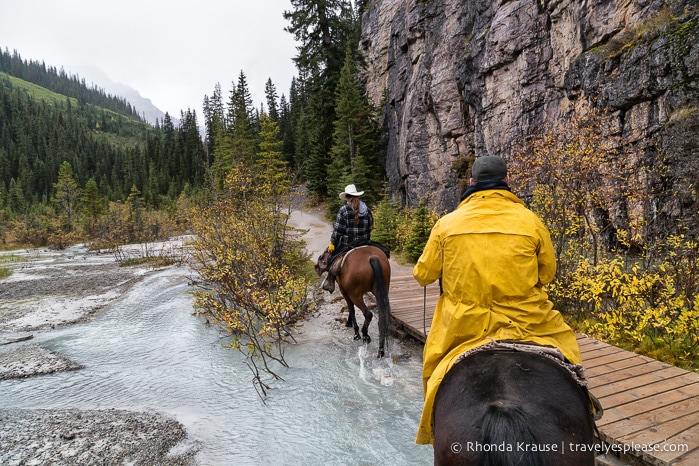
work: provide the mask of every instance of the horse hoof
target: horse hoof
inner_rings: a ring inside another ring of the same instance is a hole
[[[369,343],[371,342],[371,338],[368,336],[364,336],[363,338],[363,342],[368,344]]]
[[[356,341],[361,339],[361,337],[357,334],[355,334],[354,339]]]
[[[382,349],[380,349],[377,355],[377,358],[383,358],[385,355],[385,351]]]

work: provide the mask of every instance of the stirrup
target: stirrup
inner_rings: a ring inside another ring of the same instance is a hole
[[[594,409],[593,421],[597,421],[603,418],[604,410],[600,402],[593,394],[588,391],[589,396]]]
[[[334,292],[335,288],[335,280],[333,276],[332,278],[332,275],[328,273],[324,279],[321,285],[322,289],[331,293]]]

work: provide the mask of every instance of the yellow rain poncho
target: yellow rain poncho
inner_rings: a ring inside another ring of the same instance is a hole
[[[582,364],[580,353],[574,333],[551,303],[542,287],[554,278],[556,268],[554,252],[549,233],[540,220],[512,193],[501,188],[475,192],[464,199],[456,210],[439,219],[433,228],[424,250],[413,271],[414,278],[423,286],[442,278],[443,292],[437,304],[429,334],[424,347],[423,382],[425,401],[416,441],[419,445],[434,443],[432,428],[432,412],[434,400],[439,384],[458,356],[469,350],[494,340],[526,342],[558,348],[572,364]]]

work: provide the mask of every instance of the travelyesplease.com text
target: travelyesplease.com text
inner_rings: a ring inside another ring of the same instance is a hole
[[[613,444],[605,443],[583,444],[560,442],[562,443],[541,443],[543,444],[521,442],[511,443],[491,443],[469,442],[461,443],[455,442],[450,446],[453,453],[468,452],[559,452],[564,453],[568,451],[573,452],[592,451],[597,454],[621,453],[626,454],[634,452],[656,453],[661,452],[685,452],[690,450],[688,444],[667,444],[663,443],[653,444],[640,444],[636,443],[624,444],[615,443]]]

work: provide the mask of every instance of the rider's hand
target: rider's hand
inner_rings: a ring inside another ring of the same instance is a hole
[[[334,252],[335,248],[335,245],[331,243],[330,243],[327,249],[327,251],[331,253]]]

